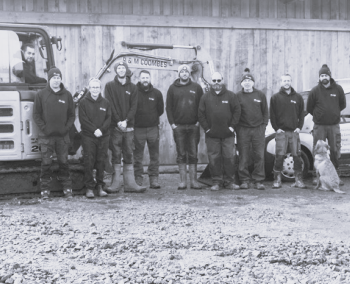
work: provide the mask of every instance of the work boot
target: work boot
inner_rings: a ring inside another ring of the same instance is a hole
[[[212,191],[219,191],[220,187],[220,185],[219,184],[215,184],[209,189]]]
[[[120,181],[121,165],[119,164],[115,164],[114,167],[114,172],[112,176],[112,180],[111,185],[106,188],[105,191],[109,193],[115,193],[119,192],[120,188]]]
[[[197,181],[197,165],[195,164],[189,164],[189,171],[190,183],[190,187],[193,189],[202,189],[202,187]]]
[[[103,186],[101,185],[97,185],[97,192],[98,196],[102,197],[106,197],[108,194],[103,190]]]
[[[41,191],[41,198],[45,200],[45,199],[49,199],[50,191],[46,190],[42,190],[44,191]]]
[[[272,188],[281,188],[282,186],[281,176],[281,172],[274,172],[274,182]]]
[[[187,189],[187,173],[186,164],[179,164],[178,167],[179,167],[180,181],[178,188],[179,190],[183,190]]]
[[[92,189],[87,189],[86,192],[85,196],[88,198],[94,198],[94,194]]]
[[[244,182],[240,185],[240,189],[249,189],[249,185],[248,182]]]
[[[302,188],[302,189],[306,188],[306,187],[303,181],[302,172],[300,171],[295,171],[295,183],[292,184],[291,187]]]
[[[136,176],[135,179],[136,184],[139,184],[137,185],[142,186],[143,181],[143,177],[141,176]]]
[[[344,184],[344,183],[340,178],[340,171],[338,170],[335,171],[337,172],[339,179],[339,186],[343,186]]]
[[[65,189],[63,190],[64,196],[65,197],[69,199],[73,197],[73,194],[72,189]]]
[[[149,176],[150,184],[150,188],[157,189],[161,188],[161,187],[158,181],[158,176]]]
[[[139,186],[135,181],[133,164],[124,164],[123,166],[123,170],[124,188],[124,192],[130,192],[141,193],[145,191],[146,189],[147,188],[143,186]]]
[[[260,182],[258,181],[254,184],[254,188],[260,190],[265,190],[265,186]]]

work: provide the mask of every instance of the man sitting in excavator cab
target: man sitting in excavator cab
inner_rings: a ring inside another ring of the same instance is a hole
[[[25,83],[32,84],[43,83],[47,83],[47,80],[43,78],[36,76],[35,59],[35,45],[32,43],[24,43],[21,48],[22,60],[22,62],[17,64],[13,67],[13,74],[20,78],[24,78]]]

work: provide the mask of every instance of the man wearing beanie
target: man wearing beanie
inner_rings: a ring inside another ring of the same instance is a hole
[[[170,86],[167,93],[166,110],[169,123],[172,127],[177,153],[177,163],[179,168],[180,178],[180,182],[178,188],[179,190],[187,189],[187,173],[186,164],[189,163],[190,186],[194,189],[200,189],[201,187],[197,181],[197,158],[198,146],[200,137],[198,117],[198,108],[200,100],[203,94],[203,90],[201,86],[190,79],[190,67],[187,65],[181,65],[178,69],[178,74],[179,78]]]
[[[241,82],[242,90],[237,93],[238,98],[241,106],[241,115],[237,130],[239,155],[239,177],[241,182],[240,189],[248,189],[251,179],[254,184],[254,188],[261,190],[266,189],[262,183],[265,178],[264,158],[265,136],[265,130],[268,123],[268,107],[266,97],[261,91],[254,88],[255,81],[253,76],[250,72],[249,68],[246,68],[242,77]],[[254,168],[251,176],[248,168],[251,154],[252,153]]]
[[[74,122],[75,116],[75,111],[71,93],[65,88],[62,82],[62,75],[60,70],[53,66],[48,73],[48,83],[45,89],[38,92],[35,98],[33,110],[33,119],[40,129],[39,138],[39,144],[41,148],[41,153],[42,159],[41,166],[40,183],[42,198],[47,199],[50,193],[50,184],[52,177],[50,168],[52,163],[52,158],[54,151],[56,153],[59,166],[59,170],[57,178],[62,182],[64,195],[67,197],[72,197],[72,184],[69,173],[68,163],[69,131]]]
[[[143,164],[142,164],[145,145],[146,141],[148,147],[150,159],[150,163],[148,167],[148,173],[150,184],[150,188],[160,188],[158,179],[159,173],[159,117],[164,113],[164,103],[162,93],[152,85],[149,71],[145,70],[141,70],[139,77],[140,81],[137,83],[138,93],[138,101],[135,119],[134,142],[135,140],[134,161],[135,180],[138,185],[142,185],[143,179]]]
[[[101,81],[96,78],[92,78],[89,83],[89,92],[79,104],[79,119],[82,131],[82,143],[84,159],[84,167],[85,171],[84,176],[84,181],[86,189],[86,197],[90,198],[94,198],[94,190],[96,187],[98,196],[102,197],[107,196],[107,193],[102,189],[105,184],[103,180],[104,176],[104,172],[105,160],[107,156],[110,132],[109,128],[111,120],[111,111],[109,102],[101,96]],[[96,183],[93,175],[93,169],[96,168]]]
[[[340,121],[340,113],[346,106],[346,98],[342,87],[335,82],[331,76],[331,71],[325,63],[319,71],[319,83],[310,92],[307,103],[307,112],[313,115],[314,126],[313,129],[313,146],[315,146],[318,140],[327,140],[330,147],[330,158],[335,168],[338,170],[339,164],[341,141],[341,136],[339,123]],[[312,183],[316,184],[316,178]],[[342,180],[339,185],[343,185]]]
[[[274,169],[274,179],[273,188],[279,188],[282,186],[281,177],[281,172],[283,168],[284,157],[287,154],[288,146],[293,157],[294,164],[295,182],[291,187],[306,188],[305,184],[303,183],[302,170],[301,153],[299,133],[303,126],[304,122],[304,102],[302,96],[296,92],[291,86],[292,78],[288,73],[281,76],[281,86],[280,91],[272,96],[270,102],[270,118],[272,126],[276,132],[276,151]]]
[[[123,168],[124,192],[143,192],[147,189],[136,184],[134,176],[133,161],[134,119],[137,106],[137,88],[130,80],[128,64],[122,61],[115,63],[114,68],[116,75],[114,79],[106,84],[105,89],[105,97],[110,103],[112,112],[112,116],[110,128],[110,141],[109,146],[112,152],[112,163],[114,170],[112,178],[112,182],[110,186],[106,188],[106,191],[110,193],[117,193],[120,189],[121,159],[123,155]]]
[[[237,96],[232,92],[226,89],[222,75],[216,71],[212,76],[212,82],[210,91],[204,94],[200,101],[198,116],[199,116],[199,121],[206,134],[206,141],[209,163],[209,168],[213,183],[211,190],[215,191],[219,190],[221,186],[231,189],[239,189],[239,187],[235,182],[234,178],[235,174],[235,140],[234,129],[238,123],[241,112],[241,108]]]

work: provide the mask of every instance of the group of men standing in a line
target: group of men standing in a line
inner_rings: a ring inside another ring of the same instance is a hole
[[[180,178],[178,189],[187,189],[187,163],[189,169],[190,187],[198,190],[202,187],[197,181],[197,156],[200,137],[200,125],[204,129],[209,161],[209,168],[213,183],[211,190],[216,191],[223,187],[231,189],[248,189],[253,182],[255,189],[264,190],[265,171],[264,166],[265,132],[269,115],[266,97],[263,92],[254,88],[255,80],[248,67],[241,79],[242,90],[235,94],[226,88],[222,74],[215,72],[212,76],[210,90],[203,95],[202,87],[191,80],[191,70],[189,65],[181,65],[178,69],[178,79],[167,89],[166,112],[175,140]],[[149,70],[142,70],[139,75],[139,82],[135,86],[130,80],[131,72],[125,62],[119,62],[114,65],[116,77],[105,85],[105,99],[101,94],[101,81],[93,77],[89,83],[89,92],[79,104],[79,116],[82,132],[82,140],[85,175],[86,197],[93,198],[95,188],[98,195],[103,196],[120,191],[121,185],[121,162],[123,157],[124,192],[142,192],[146,190],[143,180],[143,155],[146,142],[148,146],[150,157],[148,172],[151,188],[160,188],[159,179],[159,117],[164,113],[164,105],[162,93],[151,84],[151,76]],[[40,180],[42,198],[48,198],[50,191],[52,154],[56,152],[59,165],[58,179],[62,181],[64,194],[68,197],[72,197],[72,185],[67,162],[69,139],[68,132],[74,122],[75,115],[72,97],[62,83],[62,74],[58,68],[51,68],[48,73],[48,86],[38,93],[35,99],[33,117],[41,132],[39,139],[42,155],[42,166]],[[274,169],[274,188],[281,188],[281,174],[284,157],[289,148],[294,159],[294,166],[296,181],[293,186],[305,189],[302,177],[302,169],[299,133],[303,126],[305,113],[303,99],[291,86],[292,79],[289,74],[281,75],[281,90],[271,97],[270,108],[271,123],[276,132],[276,155]],[[340,132],[339,128],[340,112],[346,105],[344,90],[331,79],[331,72],[327,66],[323,65],[319,72],[320,82],[310,93],[306,110],[314,116],[314,144],[320,139],[327,139],[330,146],[332,162],[337,169],[340,155]],[[111,184],[106,187],[103,180],[108,148],[112,151],[112,163],[114,171]],[[238,174],[240,186],[235,178],[235,133],[237,137],[239,156]],[[253,171],[249,168],[251,158],[253,162]],[[96,178],[92,175],[96,168]]]

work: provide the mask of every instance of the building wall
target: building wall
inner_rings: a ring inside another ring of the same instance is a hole
[[[256,87],[264,92],[268,99],[279,89],[279,76],[284,73],[292,74],[294,87],[297,91],[308,90],[318,82],[318,71],[323,63],[327,63],[331,70],[334,78],[350,77],[349,22],[350,0],[316,0],[294,1],[268,0],[179,0],[114,1],[110,0],[0,0],[0,14],[2,21],[9,22],[43,24],[49,27],[51,34],[63,38],[63,49],[55,52],[56,65],[63,71],[63,80],[68,88],[73,93],[86,86],[88,79],[96,73],[108,58],[112,50],[122,41],[187,45],[199,45],[208,51],[214,62],[215,69],[223,73],[228,89],[235,91],[240,90],[240,78],[245,67],[249,67],[255,77]],[[165,114],[161,118],[160,132],[161,164],[175,164],[176,153],[171,130]],[[177,74],[161,71],[152,71],[152,80],[154,85],[161,90],[165,100],[168,87],[176,78]],[[179,51],[159,50],[151,53],[183,59],[188,59],[193,57],[190,51]],[[203,131],[199,149],[199,162],[207,162]],[[137,81],[137,70],[134,70],[133,82]]]

